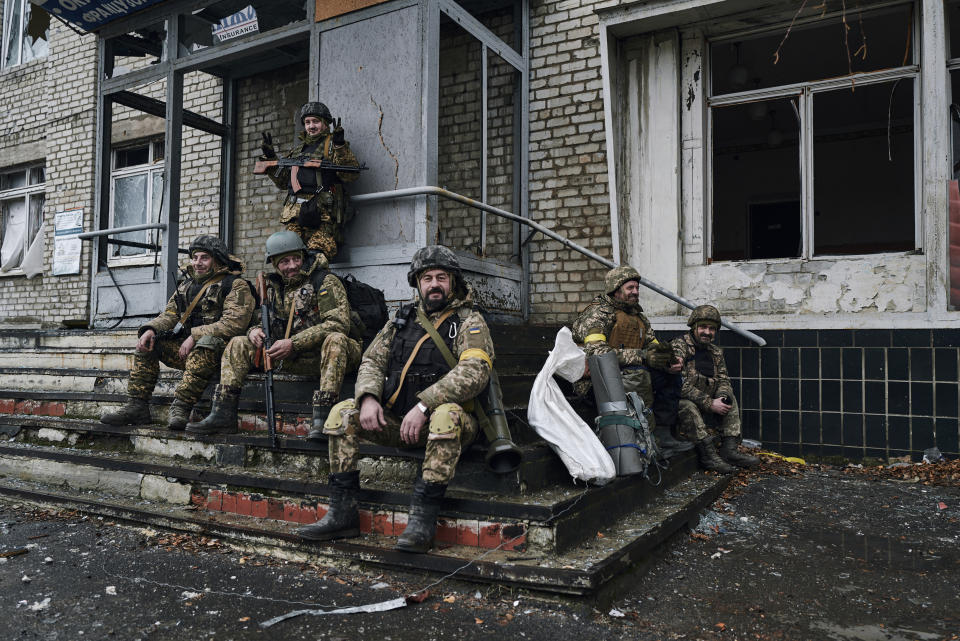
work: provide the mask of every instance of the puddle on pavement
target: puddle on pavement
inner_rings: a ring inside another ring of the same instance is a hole
[[[813,622],[810,628],[825,633],[825,638],[834,641],[931,641],[942,638],[940,634],[921,632],[902,628],[882,627],[878,625],[866,625],[846,627],[825,622]]]

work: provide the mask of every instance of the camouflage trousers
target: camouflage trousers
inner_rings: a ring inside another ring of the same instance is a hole
[[[361,356],[361,348],[358,342],[339,332],[332,332],[325,338],[320,350],[294,354],[275,365],[274,371],[320,378],[319,390],[339,397],[341,384],[347,371],[356,369],[359,365]],[[223,354],[221,362],[221,385],[239,388],[249,372],[254,366],[254,359],[257,349],[246,336],[237,336],[231,340]]]
[[[679,423],[678,430],[681,437],[694,442],[708,438],[713,430],[718,430],[721,436],[732,436],[739,437],[741,433],[741,423],[738,404],[735,398],[731,396],[732,409],[724,416],[707,411],[708,416],[705,418],[699,407],[691,401],[686,399],[680,399],[678,413]]]
[[[319,228],[311,228],[305,227],[295,222],[289,222],[285,224],[287,230],[297,233],[309,250],[322,252],[331,262],[338,251],[338,247],[336,237],[336,229],[334,224],[330,223],[325,223]]]
[[[176,339],[156,339],[153,351],[143,353],[137,352],[128,383],[128,395],[133,398],[148,400],[152,395],[158,380],[161,362],[169,367],[185,371],[183,376],[175,391],[176,398],[192,406],[197,402],[202,395],[208,383],[215,375],[219,366],[223,348],[205,347],[194,346],[185,360],[180,358],[178,351],[183,341]]]
[[[384,409],[384,417],[387,424],[381,431],[364,431],[359,424],[359,413],[353,398],[334,405],[324,426],[324,433],[327,437],[331,473],[341,473],[356,470],[358,461],[358,445],[361,438],[387,447],[404,448],[425,447],[425,455],[421,473],[424,481],[447,484],[453,479],[457,463],[463,451],[475,438],[479,428],[477,420],[456,403],[442,404],[432,412],[416,444],[410,445],[402,442],[400,436],[401,418]]]

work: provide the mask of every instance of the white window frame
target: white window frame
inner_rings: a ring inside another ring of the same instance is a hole
[[[913,2],[893,2],[882,6],[911,6],[914,14],[911,52],[912,58],[911,65],[826,79],[718,95],[713,94],[712,69],[709,65],[704,84],[707,92],[705,104],[704,139],[706,171],[706,201],[704,233],[704,249],[708,264],[713,261],[713,161],[714,153],[713,130],[713,107],[725,107],[776,98],[797,98],[801,121],[799,125],[799,158],[801,191],[802,240],[800,257],[743,259],[750,262],[759,262],[807,260],[818,258],[842,258],[839,254],[819,255],[814,253],[814,148],[813,98],[817,94],[845,88],[909,79],[913,81],[914,115],[914,251],[922,249],[924,235],[922,215],[922,145],[920,68],[918,61],[920,54],[920,20],[916,19],[921,9]],[[783,32],[790,23],[783,23],[707,38],[705,50],[709,52],[714,44],[740,40],[749,35],[772,32]],[[837,14],[828,14],[821,18],[801,22],[808,25],[835,19]],[[885,254],[902,255],[902,251],[847,255],[851,257],[875,256]]]
[[[145,223],[157,222],[151,217],[157,215],[162,216],[162,210],[166,203],[160,202],[161,212],[150,211],[154,195],[154,178],[158,173],[161,177],[161,191],[165,180],[163,157],[156,158],[157,145],[163,143],[163,139],[150,139],[116,147],[111,150],[111,159],[109,228],[115,227],[116,186],[117,179],[145,174],[147,184]],[[107,261],[109,266],[122,266],[154,264],[156,252],[146,249],[140,250],[135,254],[125,256],[113,254],[123,246],[107,244]],[[148,161],[144,164],[116,169],[118,152],[143,147],[148,147]],[[155,244],[159,241],[156,231],[148,231],[146,242]]]
[[[25,185],[21,187],[0,191],[0,202],[10,201],[23,198],[26,215],[26,229],[29,230],[30,203],[31,198],[39,194],[44,196],[44,205],[41,209],[40,224],[39,228],[42,232],[43,216],[43,207],[45,207],[45,180],[46,174],[44,164],[36,163],[18,168],[5,168],[0,173],[5,174],[23,172],[25,176]],[[0,278],[16,276],[23,276],[22,262],[35,237],[25,233],[20,265],[5,272],[0,272]],[[44,169],[44,181],[36,184],[30,184],[30,175],[31,171],[38,168]],[[2,232],[5,222],[0,218],[0,244],[3,240]]]
[[[2,47],[0,51],[0,68],[7,69],[24,64],[23,53],[26,26],[31,11],[44,11],[41,7],[34,5],[28,0],[3,0]],[[11,40],[10,36],[13,32],[11,6],[18,3],[20,6],[20,10],[17,31],[20,35],[18,42],[19,46],[16,57],[16,61],[7,64],[8,51],[10,46]],[[29,61],[38,60],[46,56],[35,57]],[[47,34],[47,42],[49,47],[49,28]]]

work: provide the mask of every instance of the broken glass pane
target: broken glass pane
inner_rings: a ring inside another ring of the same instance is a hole
[[[104,72],[107,78],[111,78],[142,69],[166,60],[166,31],[165,22],[159,21],[129,33],[114,37],[107,40],[107,53]]]
[[[147,174],[138,174],[129,176],[117,177],[114,182],[113,227],[121,227],[145,224],[146,220],[147,188]],[[141,230],[112,236],[118,240],[132,241],[142,243],[146,242],[147,235],[145,230]],[[113,246],[112,256],[129,256],[145,253],[144,249],[120,246]]]
[[[315,4],[313,0],[280,2],[272,0],[222,0],[183,16],[183,26],[181,30],[180,47],[181,54],[188,54],[213,46],[240,41],[297,22],[304,21],[311,17]]]
[[[23,38],[22,63],[47,56],[48,51],[48,34],[50,23],[50,18],[46,11],[34,6],[29,2],[25,2],[26,10],[26,17]]]

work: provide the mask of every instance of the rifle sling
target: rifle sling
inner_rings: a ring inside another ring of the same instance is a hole
[[[179,324],[184,327],[186,327],[186,323],[189,319],[192,312],[201,299],[208,288],[224,279],[228,275],[227,271],[219,275],[211,277],[201,288],[192,300],[179,320]]]
[[[396,389],[389,399],[385,403],[387,409],[391,409],[396,401],[402,389],[407,373],[420,349],[424,342],[429,338],[433,338],[435,343],[446,347],[432,323],[424,317],[424,321],[419,323],[428,331],[418,341],[414,346],[409,357],[402,368],[400,378]],[[449,309],[437,319],[436,327],[439,327],[448,318],[454,313],[454,309]],[[420,322],[421,312],[418,306],[417,313]],[[445,359],[448,357],[444,354]]]

